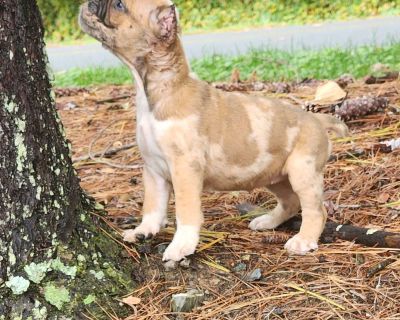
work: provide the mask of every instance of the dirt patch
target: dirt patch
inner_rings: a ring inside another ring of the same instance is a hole
[[[202,305],[182,318],[191,319],[400,319],[400,250],[369,248],[344,241],[321,244],[318,251],[303,257],[289,257],[283,248],[284,242],[295,233],[285,230],[255,232],[248,230],[249,219],[240,215],[235,206],[240,203],[247,202],[269,208],[275,205],[274,199],[264,189],[252,192],[204,193],[203,200],[205,223],[198,252],[190,260],[190,264],[167,272],[161,261],[162,251],[171,240],[174,228],[174,204],[172,199],[169,211],[170,225],[154,239],[130,249],[129,254],[136,258],[137,272],[132,275],[139,283],[138,289],[131,294],[141,302],[134,306],[131,319],[176,319],[170,311],[171,296],[195,287],[206,294]],[[131,226],[139,220],[143,197],[141,170],[142,161],[135,143],[134,89],[129,86],[110,86],[81,90],[58,90],[57,105],[73,150],[73,157],[79,160],[75,164],[85,190],[104,206],[112,220]],[[325,197],[329,220],[400,233],[400,150],[385,150],[375,147],[383,141],[400,138],[400,80],[381,84],[366,85],[360,82],[350,84],[346,89],[350,98],[368,95],[387,97],[390,101],[389,109],[349,121],[352,138],[336,141],[333,150],[333,156],[326,169]],[[279,97],[297,104],[312,101],[318,82],[312,81],[291,88],[290,93],[271,93],[267,85],[255,94]],[[129,165],[133,168],[119,168],[85,158],[91,144],[93,154],[106,154],[103,160],[119,166]],[[259,268],[262,274],[259,280],[249,282],[249,274]],[[116,153],[111,152],[129,144],[134,145]]]

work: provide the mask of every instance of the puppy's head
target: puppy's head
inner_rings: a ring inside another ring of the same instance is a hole
[[[86,33],[103,43],[103,45],[115,53],[124,56],[125,58],[132,59],[143,57],[156,48],[166,48],[172,45],[176,41],[178,32],[178,23],[177,13],[175,7],[170,0],[91,0],[82,5],[79,19],[82,30]]]

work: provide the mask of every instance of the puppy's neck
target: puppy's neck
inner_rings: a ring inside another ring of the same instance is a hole
[[[167,95],[175,90],[184,83],[189,76],[190,68],[185,55],[179,36],[174,43],[167,48],[163,47],[156,47],[145,57],[144,62],[139,68],[138,70],[142,77],[144,86],[150,107],[154,106]]]
[[[181,41],[178,36],[175,43],[167,48],[156,48],[151,51],[144,57],[131,59],[125,55],[119,52],[114,52],[115,55],[130,68],[135,81],[137,102],[140,101],[137,106],[139,115],[143,112],[153,111],[157,104],[185,83],[190,76],[190,68],[185,55]]]

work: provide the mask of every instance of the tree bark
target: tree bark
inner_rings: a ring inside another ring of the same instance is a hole
[[[100,313],[95,301],[104,306],[115,304],[109,297],[132,287],[131,274],[133,264],[127,259],[123,259],[119,246],[96,227],[101,222],[93,215],[88,214],[94,206],[82,191],[70,157],[70,145],[65,138],[63,126],[57,114],[46,69],[47,59],[44,52],[43,31],[40,15],[35,1],[19,0],[0,0],[0,319],[60,319],[66,316],[76,319],[83,319],[83,312]]]

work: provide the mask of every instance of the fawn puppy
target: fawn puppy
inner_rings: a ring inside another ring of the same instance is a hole
[[[136,84],[137,142],[145,164],[143,173],[145,194],[142,221],[138,228],[124,232],[124,241],[133,242],[157,234],[167,222],[167,207],[172,189],[175,196],[177,230],[171,243],[163,254],[163,260],[179,261],[186,256],[194,253],[199,240],[199,233],[203,220],[200,197],[203,190],[250,190],[264,186],[276,196],[278,204],[271,212],[255,219],[249,224],[252,230],[273,229],[302,210],[302,223],[300,231],[286,243],[285,247],[290,253],[303,254],[318,247],[317,243],[324,226],[327,215],[322,202],[323,190],[323,169],[330,153],[330,143],[326,131],[331,130],[343,136],[348,132],[346,125],[329,115],[311,114],[277,100],[237,93],[222,92],[203,81],[191,77],[190,70],[181,42],[176,7],[168,0],[92,0],[82,5],[80,15],[80,23],[83,30],[100,41],[131,69]]]

